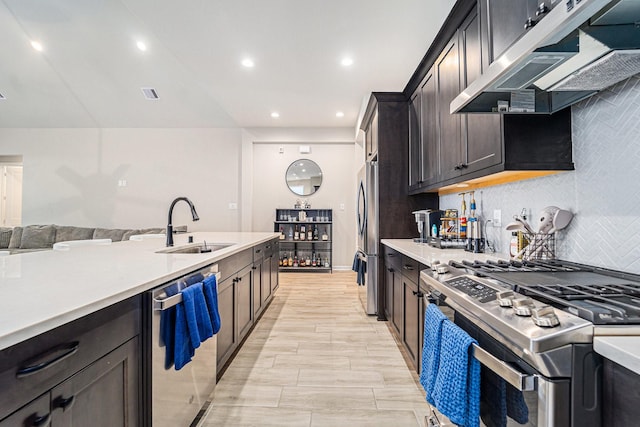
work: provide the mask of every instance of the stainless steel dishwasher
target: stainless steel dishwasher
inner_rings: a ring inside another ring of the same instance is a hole
[[[178,371],[171,363],[167,363],[165,343],[163,337],[163,323],[175,308],[183,300],[179,291],[192,284],[202,281],[204,277],[214,274],[219,280],[218,265],[213,264],[174,280],[147,292],[145,299],[145,308],[144,331],[150,331],[146,335],[143,360],[152,363],[143,363],[144,389],[144,400],[147,410],[144,425],[158,427],[194,426],[205,413],[209,403],[209,398],[215,387],[216,381],[216,359],[217,339],[216,335],[203,342],[196,350],[193,359]]]

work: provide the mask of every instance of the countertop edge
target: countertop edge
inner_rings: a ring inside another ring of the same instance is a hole
[[[624,336],[596,336],[594,339],[594,350],[604,357],[640,375],[640,337]]]
[[[85,304],[39,321],[14,330],[0,337],[0,352],[14,345],[56,328],[70,322],[74,321],[117,303],[140,294],[155,287],[195,270],[208,266],[235,254],[265,242],[278,238],[279,233],[255,232],[264,236],[247,241],[234,244],[226,248],[207,254],[194,255],[190,254],[158,254],[156,255],[170,257],[175,256],[188,257],[195,262],[166,274],[162,274],[151,280],[135,284],[123,291],[112,294],[105,298],[90,301]],[[22,256],[19,254],[10,256]]]

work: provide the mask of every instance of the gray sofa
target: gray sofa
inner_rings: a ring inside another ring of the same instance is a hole
[[[7,227],[0,228],[0,250],[9,250],[11,254],[43,250],[52,249],[54,243],[66,241],[96,239],[110,239],[114,242],[124,241],[129,240],[130,236],[141,234],[159,234],[167,232],[165,228],[127,229],[114,229],[70,226],[65,226],[50,224],[48,225],[30,225],[22,227],[6,228]],[[174,232],[187,232],[186,226],[174,227]]]

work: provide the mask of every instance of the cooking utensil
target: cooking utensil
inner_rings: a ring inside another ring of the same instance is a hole
[[[516,231],[527,232],[527,231],[526,227],[522,224],[522,222],[515,221],[508,224],[505,228],[506,230],[511,231]]]
[[[555,231],[561,230],[567,227],[571,221],[573,217],[573,213],[567,210],[559,209],[555,214],[553,218],[553,227],[550,233],[557,232]]]

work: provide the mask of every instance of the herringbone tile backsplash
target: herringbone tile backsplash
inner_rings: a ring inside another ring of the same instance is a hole
[[[494,209],[502,209],[502,228],[494,228],[489,224],[487,234],[489,239],[496,242],[497,252],[508,253],[510,233],[503,227],[525,208],[529,215],[529,222],[535,223],[540,210],[546,206],[554,205],[571,211],[576,215],[568,228],[558,234],[558,258],[616,269],[640,274],[640,74],[606,90],[572,107],[573,125],[573,155],[575,171],[477,190],[475,197],[482,219],[492,219]],[[461,198],[457,194],[440,197],[440,209],[460,208]]]

